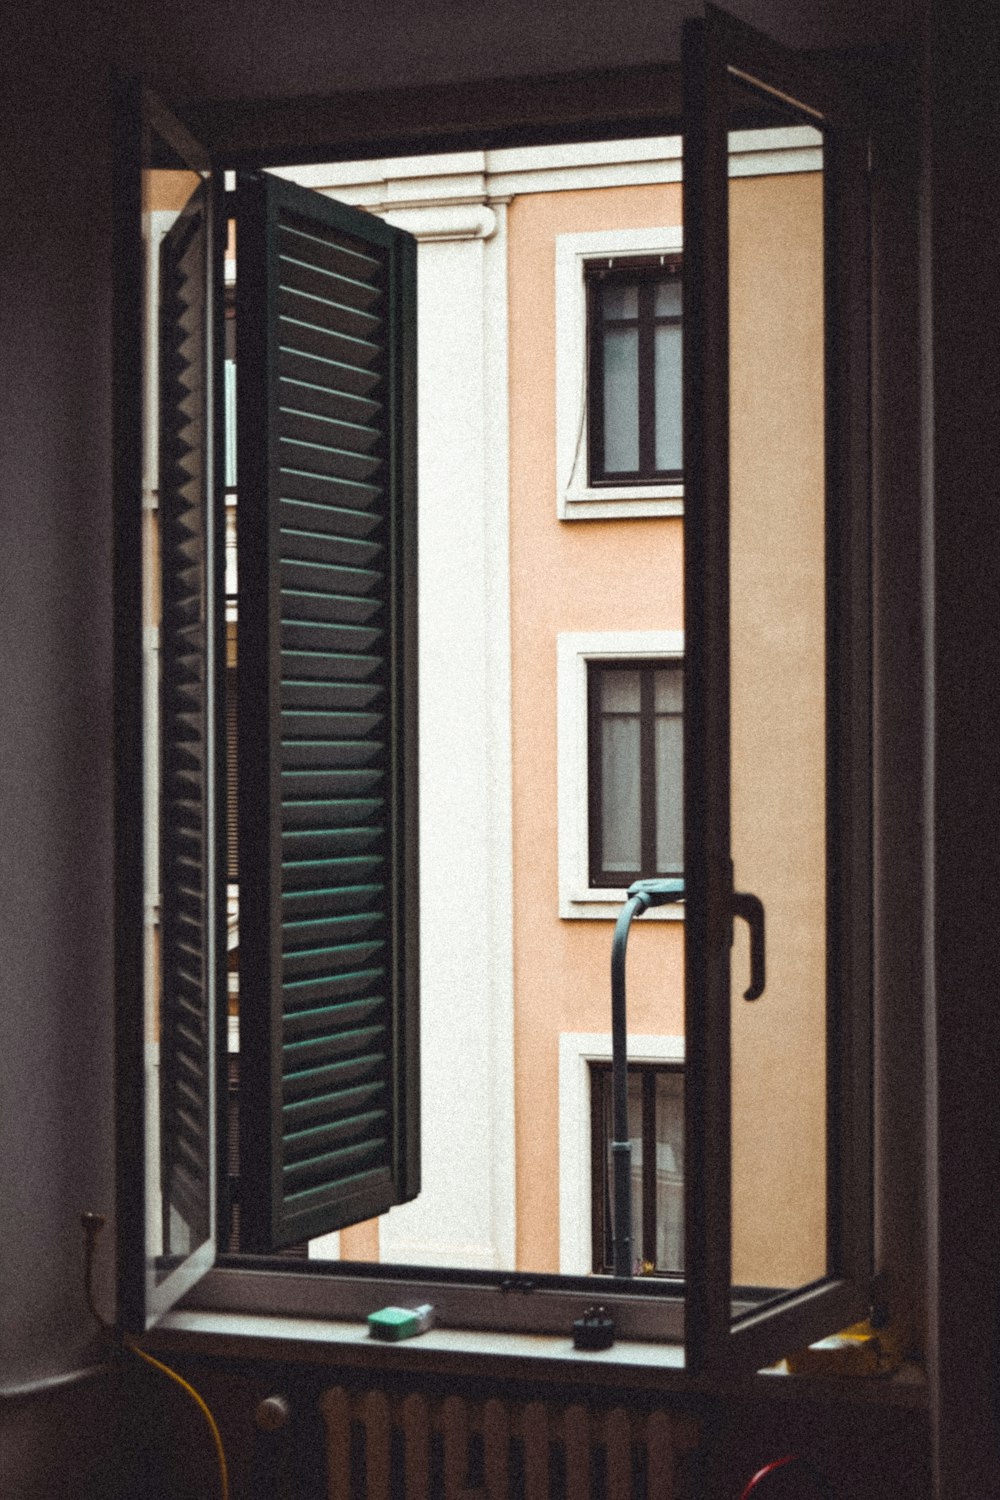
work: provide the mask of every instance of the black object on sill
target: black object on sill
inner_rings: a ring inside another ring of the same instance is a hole
[[[592,1351],[606,1349],[613,1345],[615,1333],[615,1323],[603,1305],[596,1305],[587,1309],[582,1317],[573,1322],[573,1344],[575,1349]]]
[[[504,1294],[514,1291],[518,1291],[527,1294],[536,1290],[537,1283],[532,1276],[514,1272],[503,1276],[498,1283],[499,1289]]]

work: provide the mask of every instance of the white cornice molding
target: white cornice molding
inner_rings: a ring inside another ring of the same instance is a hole
[[[410,232],[419,241],[447,242],[491,239],[497,231],[497,216],[493,209],[483,201],[468,203],[433,203],[383,206],[371,209],[389,223]]]
[[[682,174],[682,144],[680,136],[465,152],[275,169],[278,174],[386,217],[397,211],[432,204],[486,203],[527,193],[566,191],[644,184],[657,185],[680,182]],[[817,132],[809,126],[735,133],[731,143],[730,176],[744,176],[821,170],[822,151]]]

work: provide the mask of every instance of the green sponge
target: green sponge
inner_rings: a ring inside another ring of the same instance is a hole
[[[377,1310],[368,1316],[369,1333],[371,1337],[387,1341],[394,1341],[404,1339],[426,1331],[433,1325],[433,1307],[429,1304],[424,1304],[412,1309],[390,1306]]]

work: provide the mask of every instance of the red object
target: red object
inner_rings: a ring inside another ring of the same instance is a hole
[[[813,1464],[797,1455],[786,1455],[767,1464],[752,1477],[741,1494],[740,1500],[835,1500],[833,1488]]]

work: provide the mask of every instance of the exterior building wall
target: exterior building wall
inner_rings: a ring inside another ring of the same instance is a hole
[[[561,1033],[605,1033],[610,1031],[610,922],[559,918],[557,739],[557,637],[563,632],[682,630],[683,523],[679,517],[561,521],[556,504],[556,237],[623,227],[656,227],[680,224],[680,185],[668,184],[529,194],[516,198],[509,208],[511,563],[514,873],[515,1074],[518,1203],[518,1266],[538,1270],[559,1271],[559,1041]],[[629,1027],[642,1034],[683,1034],[683,926],[679,921],[655,922],[636,922],[628,947]]]
[[[737,887],[761,895],[767,915],[767,987],[761,1000],[749,1005],[740,998],[749,974],[744,923],[733,948],[733,1258],[737,1282],[795,1286],[826,1274],[825,899],[825,619],[824,576],[822,180],[818,173],[733,180],[730,197],[731,287],[732,829]]]
[[[740,882],[763,895],[771,915],[768,991],[758,1007],[741,1001],[747,961],[741,934],[734,950],[734,1278],[741,1283],[795,1285],[825,1270],[824,931],[815,919],[823,900],[823,859],[822,295],[821,262],[814,254],[821,222],[821,183],[817,173],[736,179],[732,195],[734,547],[763,560],[734,602],[734,805],[734,835],[744,860]],[[555,257],[560,234],[680,224],[679,184],[521,195],[509,209],[515,1041],[519,1267],[544,1270],[575,1269],[560,1264],[559,1037],[610,1030],[610,921],[574,921],[558,915],[556,641],[561,631],[679,631],[683,623],[683,519],[559,520],[555,504]],[[644,920],[629,937],[629,1032],[668,1038],[683,1035],[683,923]],[[798,637],[790,681],[787,633]],[[783,484],[766,483],[779,455]]]

